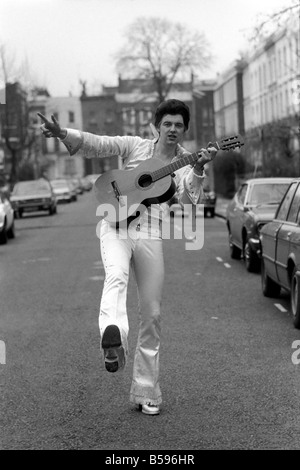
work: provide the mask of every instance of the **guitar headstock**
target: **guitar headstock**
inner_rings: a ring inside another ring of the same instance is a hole
[[[224,150],[227,151],[235,148],[239,148],[244,145],[244,141],[242,137],[238,134],[236,135],[224,138],[215,143],[216,148],[220,150]]]

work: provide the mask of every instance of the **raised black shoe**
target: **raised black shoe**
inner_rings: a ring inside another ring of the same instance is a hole
[[[119,328],[115,325],[108,325],[105,330],[102,337],[101,345],[104,351],[105,363],[106,370],[109,372],[116,372],[123,365],[124,359],[124,351],[121,344],[121,336]]]

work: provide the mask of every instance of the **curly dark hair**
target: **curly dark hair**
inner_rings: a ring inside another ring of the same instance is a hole
[[[175,99],[170,99],[162,102],[157,108],[155,114],[155,127],[158,128],[161,122],[164,115],[168,114],[173,115],[180,114],[183,118],[185,129],[186,130],[188,129],[190,118],[190,111],[188,106],[183,102],[179,100]]]

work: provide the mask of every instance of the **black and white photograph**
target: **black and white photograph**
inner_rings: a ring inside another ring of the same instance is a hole
[[[0,0],[0,450],[98,450],[100,466],[198,466],[202,461],[200,451],[275,450],[300,450],[300,0]]]

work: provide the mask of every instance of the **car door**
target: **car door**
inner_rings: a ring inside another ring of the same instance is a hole
[[[263,255],[265,267],[269,277],[277,280],[276,257],[276,253],[277,235],[280,228],[282,224],[282,222],[276,219],[266,224],[263,228],[263,236],[262,234],[263,241],[262,245],[263,251]]]
[[[276,261],[277,279],[282,286],[289,288],[289,281],[287,269],[287,265],[290,247],[290,238],[296,223],[296,218],[298,213],[297,208],[297,203],[299,209],[300,193],[298,193],[299,187],[296,182],[291,184],[283,200],[277,213],[276,219],[282,222],[277,233],[276,256]]]
[[[285,225],[285,234],[286,238],[289,242],[288,250],[286,254],[287,258],[286,263],[287,264],[289,259],[293,259],[293,260],[296,265],[299,264],[300,233],[300,227],[299,223],[300,217],[300,183],[297,187],[292,201],[290,207],[287,218],[287,221]],[[287,272],[283,280],[287,282],[286,287],[289,288],[290,286],[290,278]]]
[[[289,254],[293,257],[299,270],[300,260],[300,182],[297,188],[291,209],[288,217],[295,222],[292,232],[290,236],[290,245]]]
[[[232,236],[234,243],[242,249],[242,229],[244,222],[245,216],[244,203],[245,205],[246,196],[248,188],[248,184],[244,183],[240,188],[237,193],[235,197],[235,203],[231,211],[231,230]]]

